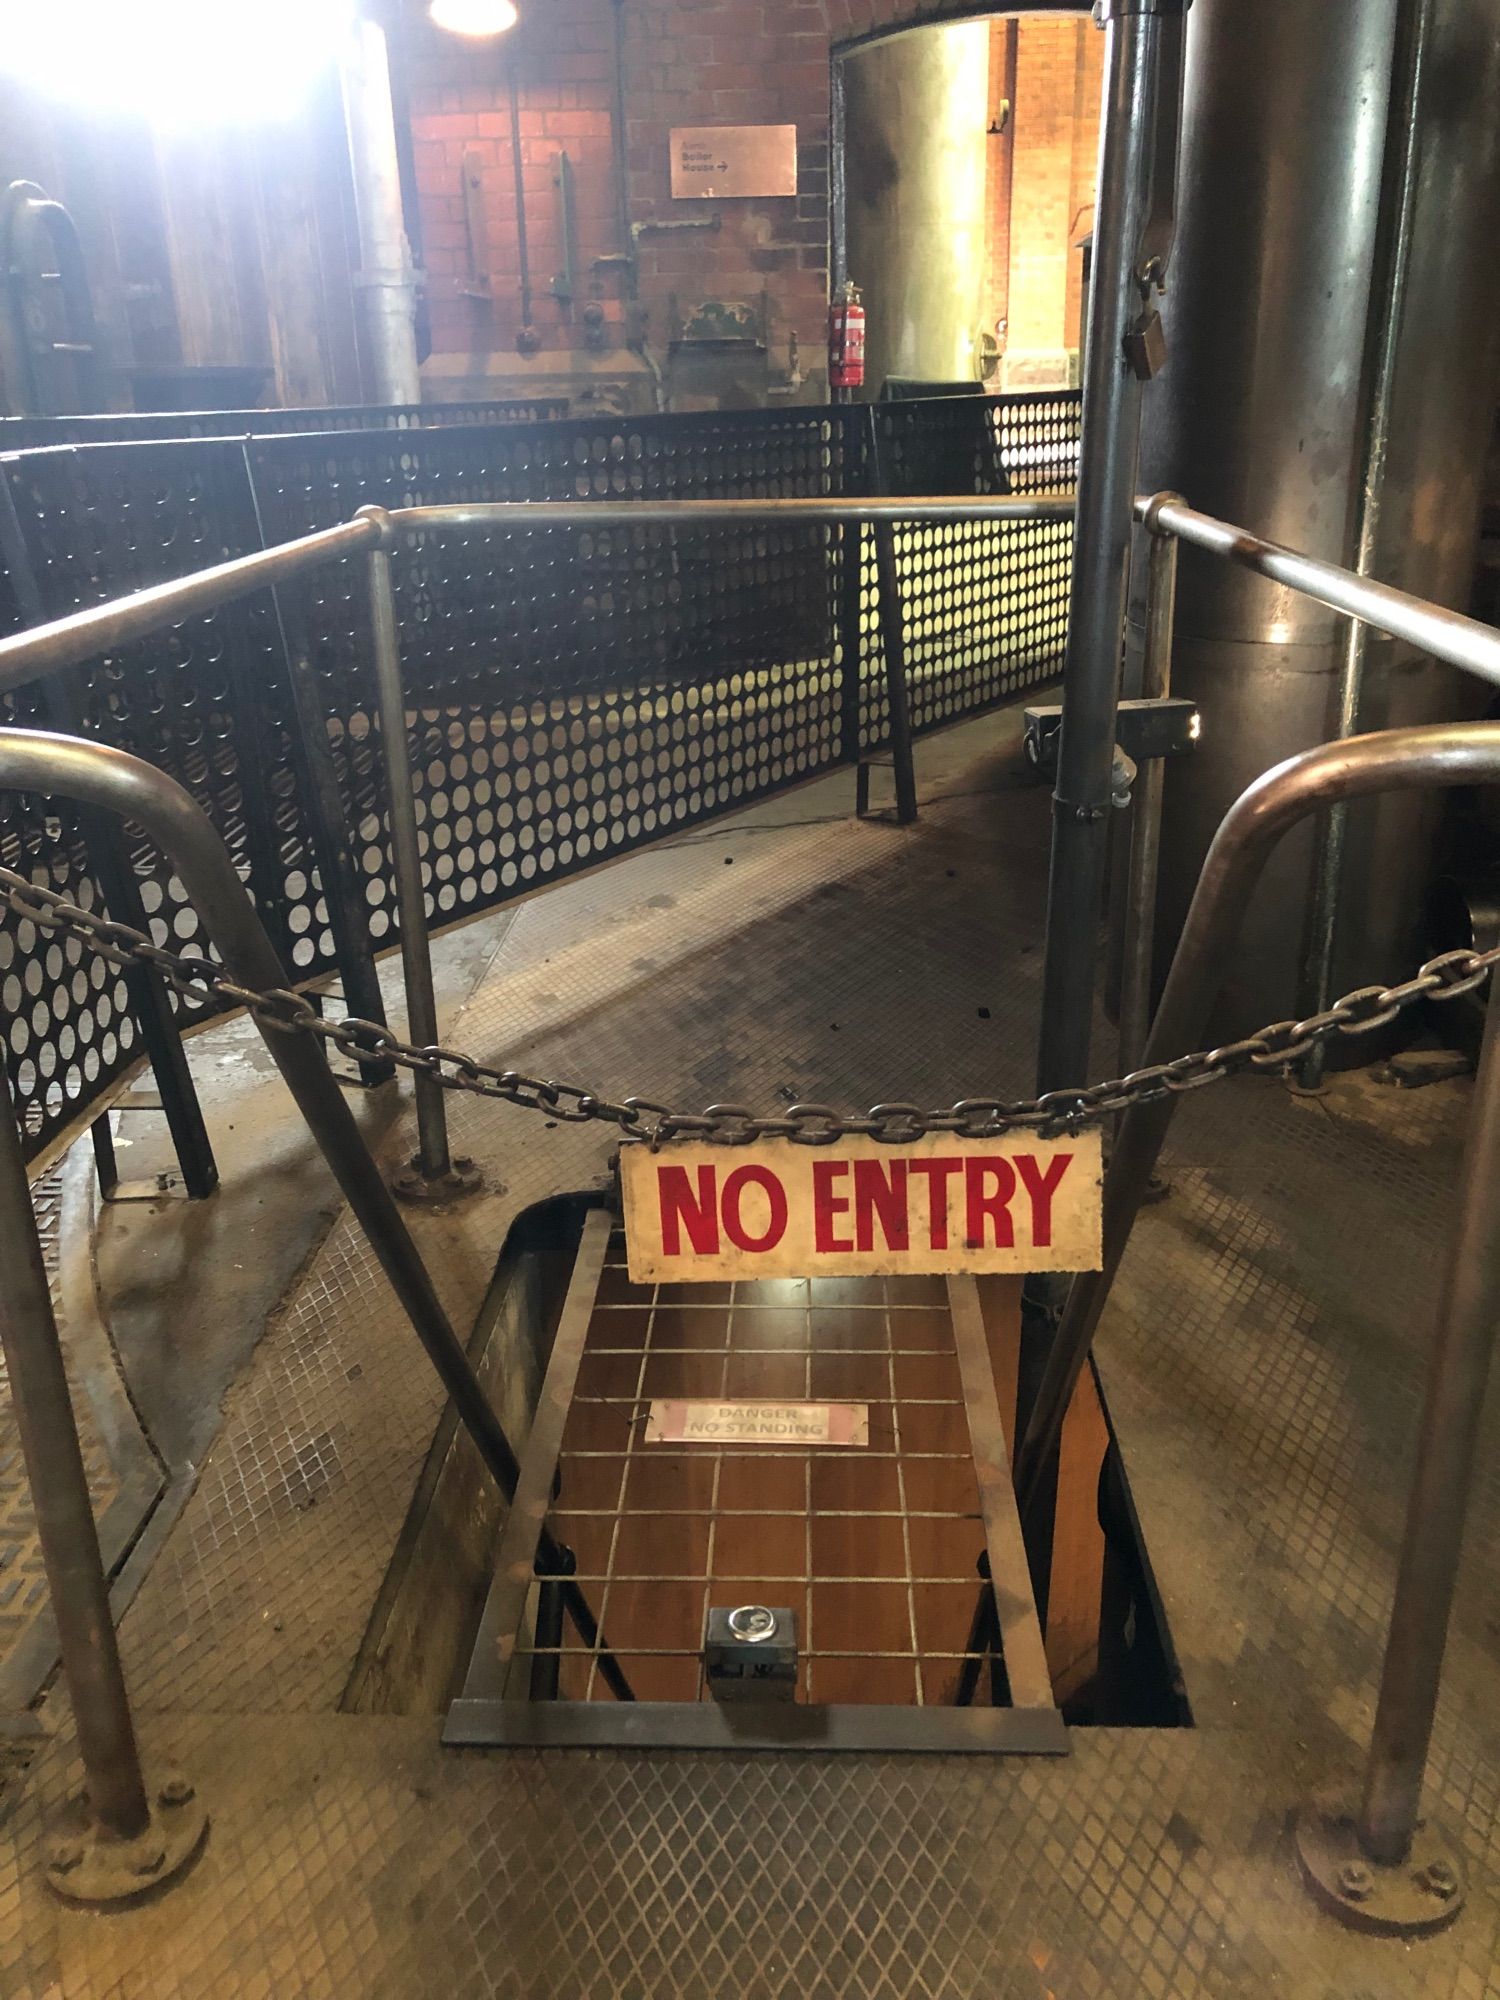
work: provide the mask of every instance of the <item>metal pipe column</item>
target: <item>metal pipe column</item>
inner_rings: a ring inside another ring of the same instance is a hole
[[[1085,372],[1082,434],[1048,899],[1037,1087],[1043,1091],[1087,1082],[1109,812],[1143,383],[1126,360],[1126,337],[1140,302],[1136,264],[1149,210],[1159,0],[1105,0],[1106,57],[1095,238]]]
[[[1395,388],[1411,259],[1419,151],[1418,109],[1434,0],[1409,0],[1397,22],[1398,41],[1387,121],[1387,170],[1381,179],[1396,195],[1395,210],[1377,256],[1380,266],[1375,373],[1363,446],[1354,570],[1361,576],[1372,575],[1379,546]],[[1348,807],[1333,807],[1320,828],[1315,852],[1305,1006],[1312,1012],[1329,1005],[1333,992],[1338,906],[1348,831]],[[1343,740],[1360,733],[1369,627],[1358,619],[1347,622],[1342,638],[1336,735]],[[1319,1043],[1299,1072],[1303,1088],[1317,1088],[1325,1072],[1326,1048]]]
[[[1157,756],[1143,761],[1136,783],[1129,856],[1124,963],[1122,968],[1119,1025],[1119,1067],[1127,1075],[1141,1060],[1150,1023],[1156,891],[1160,851],[1165,761]],[[1149,542],[1141,696],[1159,700],[1170,692],[1177,570],[1177,539],[1153,525],[1154,516],[1148,511]]]
[[[367,344],[365,358],[375,402],[415,405],[422,397],[416,341],[416,285],[403,214],[387,45],[384,29],[374,20],[360,17],[351,27],[341,70],[347,132],[354,187],[361,267],[355,279],[363,301],[363,330]]]
[[[0,1249],[5,1279],[0,1289],[0,1333],[66,1680],[71,1698],[90,1806],[105,1837],[120,1842],[137,1840],[149,1827],[150,1811],[118,1651],[90,1495],[33,1210],[8,1078],[0,1062]]]

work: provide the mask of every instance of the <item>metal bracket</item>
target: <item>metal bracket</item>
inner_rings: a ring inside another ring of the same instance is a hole
[[[1201,735],[1201,718],[1197,703],[1185,697],[1169,696],[1121,701],[1117,710],[1116,739],[1118,747],[1134,764],[1185,753],[1193,748]],[[1050,780],[1055,777],[1063,711],[1058,703],[1028,707],[1023,712],[1025,757],[1039,776]]]
[[[161,1784],[152,1803],[146,1830],[129,1840],[112,1836],[97,1822],[61,1832],[52,1845],[46,1867],[46,1881],[54,1893],[65,1901],[99,1907],[131,1901],[168,1884],[192,1862],[206,1838],[210,1820],[190,1781],[174,1775]]]
[[[453,1157],[444,1173],[429,1177],[423,1173],[420,1158],[417,1154],[391,1176],[390,1186],[397,1198],[411,1204],[442,1205],[464,1198],[480,1190],[483,1185],[482,1174],[474,1160],[466,1157]]]

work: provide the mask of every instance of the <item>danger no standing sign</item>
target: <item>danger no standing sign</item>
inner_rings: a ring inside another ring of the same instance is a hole
[[[857,1136],[815,1148],[780,1139],[738,1147],[684,1142],[654,1152],[642,1145],[622,1149],[621,1173],[629,1271],[633,1282],[658,1283],[710,1279],[936,1273],[983,1273],[1097,1269],[1101,1261],[1101,1139],[1096,1128],[1050,1140],[1023,1133],[986,1141],[936,1133],[900,1146]]]

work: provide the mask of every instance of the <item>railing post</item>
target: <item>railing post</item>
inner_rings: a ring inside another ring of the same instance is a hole
[[[154,1802],[147,1795],[118,1649],[90,1496],[5,1067],[0,1063],[0,1334],[86,1782],[87,1817],[56,1840],[46,1872],[52,1888],[69,1900],[104,1904],[137,1895],[174,1877],[196,1854],[208,1822],[190,1787],[180,1777],[167,1781]]]
[[[1156,902],[1165,760],[1154,756],[1143,760],[1136,781],[1132,816],[1125,918],[1125,948],[1121,982],[1119,1029],[1119,1067],[1124,1075],[1140,1065],[1150,1021]],[[1168,696],[1174,629],[1178,546],[1176,538],[1152,528],[1149,541],[1141,695],[1149,700]]]
[[[893,523],[878,519],[872,529],[877,562],[878,600],[877,634],[884,663],[897,824],[907,825],[917,820],[917,806],[903,605]],[[886,483],[882,469],[877,412],[869,405],[866,414],[869,480],[873,494],[883,494]],[[867,804],[867,789],[859,810]]]
[[[1457,1221],[1443,1285],[1363,1796],[1357,1815],[1308,1811],[1298,1820],[1298,1850],[1308,1885],[1320,1901],[1353,1927],[1388,1932],[1427,1932],[1451,1922],[1465,1898],[1461,1859],[1455,1847],[1418,1817],[1491,1359],[1500,1315],[1500,1044],[1500,982],[1492,972],[1485,1032],[1457,1200]]]
[[[410,764],[399,633],[389,548],[384,542],[369,553],[368,564],[374,667],[410,1039],[422,1048],[438,1045],[439,1033],[412,772]],[[414,1077],[419,1153],[393,1181],[394,1190],[405,1199],[448,1200],[479,1187],[479,1175],[471,1160],[452,1160],[447,1130],[445,1093],[435,1081],[419,1072]],[[390,540],[389,518],[378,508],[365,508],[361,515],[379,520]]]

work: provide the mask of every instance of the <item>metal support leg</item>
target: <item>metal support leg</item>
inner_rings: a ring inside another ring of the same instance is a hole
[[[954,1707],[972,1706],[986,1658],[993,1658],[1000,1639],[987,1552],[981,1552],[976,1564],[980,1586],[964,1649],[964,1654],[954,1698]]]
[[[873,525],[879,595],[878,629],[884,664],[896,805],[896,824],[909,825],[917,818],[917,806],[902,596],[896,555],[894,529],[888,521],[880,520]],[[877,417],[873,406],[867,412],[869,465],[872,488],[877,494],[883,490]],[[857,809],[861,814],[868,803],[868,778],[864,801]]]
[[[1079,1086],[1088,1080],[1100,914],[1105,868],[1142,385],[1126,357],[1126,335],[1140,302],[1136,264],[1148,217],[1152,155],[1152,123],[1160,23],[1153,12],[1108,10],[1094,272],[1086,353],[1082,441],[1063,690],[1064,714],[1055,794],[1038,1067],[1039,1090]]]
[[[1122,1076],[1139,1066],[1149,1028],[1155,929],[1155,917],[1165,759],[1152,757],[1141,760],[1135,787],[1127,886],[1125,948],[1121,984],[1119,1028],[1119,1065]],[[1178,544],[1174,538],[1155,531],[1150,540],[1141,695],[1150,700],[1169,694],[1174,621]]]
[[[47,1869],[51,1886],[68,1899],[103,1904],[138,1894],[175,1876],[195,1854],[206,1829],[205,1815],[181,1780],[172,1781],[155,1805],[147,1794],[120,1661],[88,1487],[6,1071],[0,1063],[0,1332],[86,1783],[87,1818],[57,1842]]]
[[[410,764],[398,624],[389,551],[381,548],[371,551],[368,560],[375,674],[410,1040],[423,1047],[438,1045],[439,1034],[412,773]],[[406,1199],[449,1200],[479,1187],[479,1175],[472,1161],[451,1159],[446,1119],[445,1093],[434,1080],[419,1073],[414,1078],[419,1150],[416,1158],[392,1181],[396,1193]]]
[[[1491,1359],[1500,1320],[1500,1231],[1495,1218],[1496,1189],[1500,1189],[1500,983],[1492,974],[1485,1033],[1457,1201],[1457,1221],[1443,1285],[1363,1796],[1357,1813],[1312,1810],[1300,1816],[1296,1839],[1306,1881],[1318,1900],[1352,1927],[1391,1934],[1432,1931],[1451,1922],[1464,1902],[1463,1864],[1456,1846],[1418,1817]]]
[[[557,1700],[560,1689],[561,1649],[563,1641],[566,1604],[561,1574],[542,1578],[538,1586],[529,1692],[531,1700]],[[559,1553],[565,1564],[565,1575],[572,1576],[576,1571],[576,1560],[571,1550],[560,1548]]]

